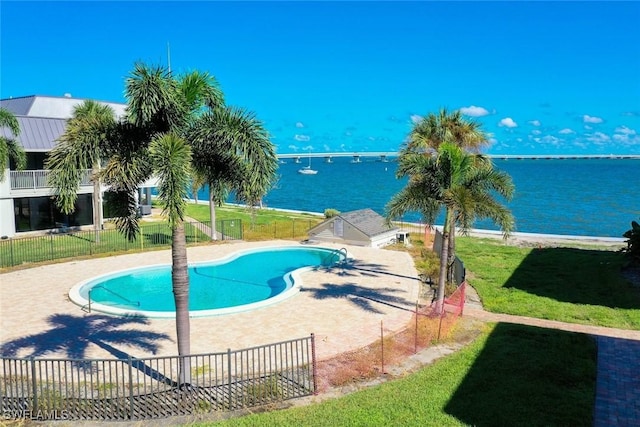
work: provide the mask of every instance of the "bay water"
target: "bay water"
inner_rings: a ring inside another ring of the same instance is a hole
[[[640,221],[640,159],[599,158],[601,159],[493,159],[495,167],[509,174],[514,181],[515,193],[511,202],[503,201],[515,217],[517,232],[582,236],[621,237],[623,233],[631,227],[631,220]],[[314,175],[299,174],[298,170],[309,163],[303,155],[300,164],[290,159],[279,165],[278,182],[262,201],[267,207],[324,213],[325,209],[331,208],[343,212],[365,208],[370,208],[382,215],[391,197],[405,186],[406,179],[396,179],[397,164],[394,158],[384,163],[375,157],[361,157],[360,163],[354,163],[351,157],[333,157],[331,164],[320,158],[313,158],[311,167],[319,172]],[[499,229],[491,222],[486,220],[475,223],[473,228],[495,230]],[[424,222],[418,213],[408,213],[403,219],[408,222]],[[206,200],[207,194],[206,190],[199,192],[199,199]],[[435,223],[440,226],[444,220],[442,214]]]

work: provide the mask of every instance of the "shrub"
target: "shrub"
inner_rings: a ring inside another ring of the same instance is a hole
[[[327,209],[325,209],[324,214],[325,218],[328,219],[339,215],[340,213],[341,212],[335,209],[329,208]]]
[[[629,259],[631,264],[640,265],[640,225],[637,221],[632,221],[631,224],[632,228],[626,231],[623,235],[623,237],[627,238],[627,248],[623,249]]]

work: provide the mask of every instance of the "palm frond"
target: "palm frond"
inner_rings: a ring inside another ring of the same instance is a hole
[[[191,160],[191,148],[182,138],[170,133],[158,137],[152,140],[149,149],[149,153],[153,163],[155,172],[158,178],[158,197],[163,206],[163,213],[167,218],[172,228],[183,222],[185,214],[186,202],[191,176],[190,164]]]

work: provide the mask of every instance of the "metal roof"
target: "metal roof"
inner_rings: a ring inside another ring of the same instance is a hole
[[[389,231],[399,229],[396,227],[392,227],[386,224],[386,219],[371,209],[366,208],[364,209],[344,213],[339,215],[342,219],[350,224],[362,232],[369,237],[372,237]]]
[[[44,96],[38,95],[32,95],[23,97],[4,99],[0,100],[0,106],[7,109],[17,115],[36,117],[58,118],[67,119],[72,117],[74,108],[86,100],[81,98]],[[125,114],[126,104],[109,102],[97,101],[101,104],[110,106],[114,111],[116,117],[121,117]]]
[[[27,96],[29,97],[24,97],[5,99],[0,99],[0,107],[4,108],[16,115],[26,116],[31,108],[35,98],[34,96]]]
[[[43,152],[50,151],[57,143],[58,138],[63,134],[66,126],[66,120],[58,118],[28,117],[24,116],[16,116],[20,129],[20,133],[17,139],[8,128],[0,128],[0,135],[7,138],[16,139],[23,147],[26,152]]]
[[[59,137],[64,133],[67,119],[71,118],[75,107],[85,101],[85,99],[66,97],[57,97],[33,95],[23,97],[4,99],[0,99],[0,106],[10,111],[16,116],[21,130],[17,139],[8,128],[0,128],[0,136],[15,139],[21,144],[26,152],[46,152],[54,148]],[[123,116],[126,108],[125,104],[96,101],[102,104],[110,106],[114,111],[117,118]]]

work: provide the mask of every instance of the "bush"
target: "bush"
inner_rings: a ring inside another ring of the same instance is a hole
[[[631,264],[640,265],[640,225],[637,221],[632,221],[631,224],[632,228],[626,231],[623,235],[623,237],[627,238],[627,248],[623,249],[629,259]]]
[[[329,208],[330,209],[325,209],[324,214],[325,218],[328,219],[339,215],[341,213],[338,210]]]

